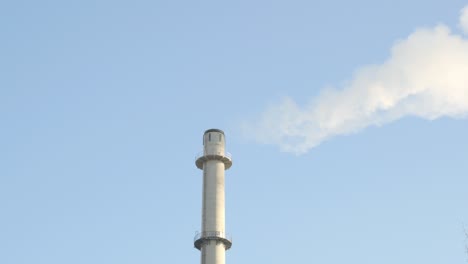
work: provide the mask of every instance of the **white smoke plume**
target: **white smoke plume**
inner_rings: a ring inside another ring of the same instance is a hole
[[[461,10],[460,21],[460,26],[465,33],[468,34],[468,5]]]
[[[358,70],[351,80],[341,89],[327,89],[302,108],[289,98],[285,98],[279,105],[273,105],[266,109],[258,120],[243,126],[262,143],[278,145],[283,151],[301,154],[334,136],[353,133],[370,126],[379,126],[406,116],[415,116],[430,120],[445,116],[456,118],[466,117],[468,113],[468,39],[453,33],[446,25],[439,25],[433,28],[418,29],[405,39],[398,42],[391,48],[391,55],[383,64],[364,67]],[[468,5],[461,11],[460,27],[468,34]]]

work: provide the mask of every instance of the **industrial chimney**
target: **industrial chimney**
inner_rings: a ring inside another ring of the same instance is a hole
[[[225,152],[225,136],[223,131],[218,129],[210,129],[205,131],[203,138],[203,152],[196,160],[196,166],[203,171],[203,188],[202,211],[202,231],[195,236],[194,246],[201,251],[201,264],[225,264],[225,251],[231,247],[232,243],[225,232],[225,170],[229,169],[232,165],[232,161],[229,153]]]

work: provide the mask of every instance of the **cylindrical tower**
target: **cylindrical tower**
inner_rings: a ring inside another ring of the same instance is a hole
[[[230,168],[232,164],[231,156],[225,150],[225,136],[223,131],[218,129],[210,129],[204,132],[203,141],[203,153],[196,160],[196,166],[203,171],[203,188],[202,211],[202,231],[195,236],[194,246],[201,251],[201,264],[225,264],[225,251],[231,247],[232,243],[225,232],[225,175],[224,171]]]

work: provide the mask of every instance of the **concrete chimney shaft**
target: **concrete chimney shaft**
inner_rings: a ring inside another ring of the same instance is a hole
[[[225,136],[223,131],[218,129],[210,129],[204,132],[203,141],[204,148],[203,154],[196,159],[196,166],[203,171],[203,188],[202,211],[202,231],[196,235],[195,239],[194,246],[201,251],[201,264],[225,264],[225,251],[231,247],[232,243],[230,239],[226,236],[225,229],[225,175],[224,171],[230,168],[232,164],[231,156],[225,150]]]

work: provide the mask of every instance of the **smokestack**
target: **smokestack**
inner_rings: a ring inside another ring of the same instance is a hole
[[[203,141],[203,152],[196,160],[196,166],[203,171],[203,188],[202,211],[202,231],[195,236],[194,246],[201,251],[201,264],[225,264],[225,251],[231,247],[232,243],[225,233],[225,189],[224,184],[225,180],[225,170],[229,169],[232,165],[232,161],[229,153],[225,152],[225,136],[223,131],[218,129],[210,129],[204,132]]]

